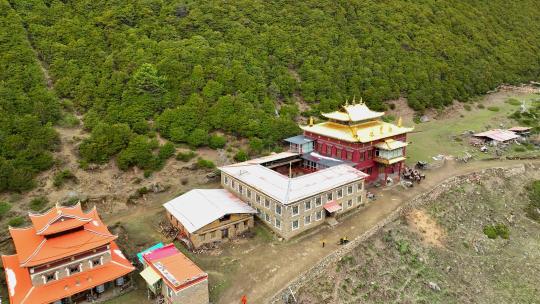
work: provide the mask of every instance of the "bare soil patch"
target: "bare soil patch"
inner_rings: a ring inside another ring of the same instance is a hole
[[[445,234],[444,230],[440,227],[434,219],[422,209],[417,209],[410,212],[406,217],[407,223],[409,228],[420,235],[422,240],[427,244],[439,247],[443,247],[443,242]]]

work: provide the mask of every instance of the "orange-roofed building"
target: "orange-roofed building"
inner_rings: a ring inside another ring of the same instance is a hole
[[[132,272],[134,268],[121,252],[115,242],[116,236],[111,234],[99,217],[95,208],[85,213],[79,204],[72,207],[63,207],[57,206],[42,214],[29,214],[32,226],[24,228],[8,228],[17,252],[13,255],[3,255],[2,260],[5,271],[10,303],[14,304],[77,303],[102,297],[109,290],[116,289],[123,290],[130,284],[128,274]]]
[[[181,304],[185,303],[196,304],[209,304],[208,279],[208,274],[203,271],[172,244],[143,253],[144,264],[146,268],[140,273],[148,285],[149,290],[158,298],[164,301],[161,303],[176,304]]]

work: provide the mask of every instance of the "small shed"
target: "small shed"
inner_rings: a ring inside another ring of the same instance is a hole
[[[497,143],[504,143],[509,142],[515,140],[519,138],[519,135],[511,131],[507,130],[497,129],[492,129],[494,130],[484,131],[486,132],[477,133],[473,135],[474,137],[481,138],[487,141]]]
[[[164,204],[167,213],[167,217],[173,226],[179,230],[179,237],[189,240],[193,247],[197,248],[205,244],[224,241],[235,237],[245,232],[254,225],[253,215],[258,212],[233,194],[224,189],[194,189]]]
[[[530,135],[530,132],[532,128],[530,127],[515,126],[507,130],[510,131],[511,131],[521,136],[526,136]]]
[[[288,143],[290,147],[289,150],[294,153],[308,153],[313,151],[314,149],[314,140],[310,138],[303,135],[298,135],[285,139],[284,141]]]

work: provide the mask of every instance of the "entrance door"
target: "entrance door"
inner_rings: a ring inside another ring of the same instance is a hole
[[[228,229],[223,229],[221,230],[222,234],[222,239],[228,238],[229,234],[229,229],[227,228]]]

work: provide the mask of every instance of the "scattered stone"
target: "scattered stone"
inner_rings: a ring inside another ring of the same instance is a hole
[[[441,291],[441,289],[437,283],[433,282],[429,282],[428,285],[430,289],[437,291]]]

